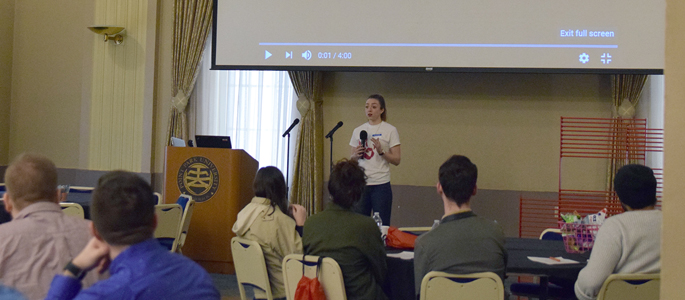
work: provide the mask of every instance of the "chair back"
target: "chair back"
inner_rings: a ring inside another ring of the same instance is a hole
[[[598,295],[598,300],[630,300],[634,299],[645,300],[658,300],[660,296],[660,273],[655,274],[613,274],[608,277],[603,284]]]
[[[195,202],[192,198],[189,199],[190,196],[184,195],[183,196],[188,196],[183,198],[188,199],[184,206],[184,209],[181,221],[180,230],[177,244],[175,249],[172,249],[172,252],[182,253],[182,248],[185,243],[186,238],[188,234],[189,227],[194,208]]]
[[[242,300],[248,300],[246,296],[244,286],[247,285],[260,289],[265,292],[267,296],[267,300],[273,300],[265,259],[261,247],[257,242],[238,237],[234,237],[231,241],[231,248],[240,294]]]
[[[155,212],[157,216],[157,227],[155,230],[154,236],[165,246],[170,250],[175,249],[178,241],[181,220],[183,212],[179,204],[163,204],[159,205],[155,205]]]
[[[294,300],[294,296],[299,282],[303,275],[312,278],[317,277],[317,268],[321,268],[320,273],[318,278],[324,290],[327,300],[347,300],[343,276],[339,265],[335,260],[329,257],[323,258],[321,265],[317,267],[319,256],[306,255],[303,260],[303,255],[299,254],[291,254],[284,257],[283,266],[284,283],[286,291],[286,296],[288,300]],[[304,275],[303,272],[303,262],[304,264]]]
[[[156,205],[162,204],[163,200],[161,194],[157,192],[154,192],[153,194],[156,201]]]
[[[94,187],[74,186],[69,186],[67,197],[65,202],[69,202],[76,203],[84,205],[89,205],[92,201],[92,196],[94,191]]]
[[[492,272],[477,273],[460,275],[447,273],[443,272],[431,271],[423,278],[421,286],[420,295],[420,300],[453,300],[470,299],[493,300],[504,300],[504,287],[500,277],[496,274]]]
[[[64,214],[71,216],[80,217],[78,218],[84,219],[85,217],[85,213],[83,208],[79,203],[61,202],[60,205]]]
[[[181,206],[184,211],[185,209],[185,207],[188,202],[188,201],[192,200],[192,196],[184,194],[181,194],[177,200],[177,201],[175,202]]]
[[[541,234],[539,238],[541,240],[563,240],[562,233],[561,235],[561,230],[558,228],[546,228]]]

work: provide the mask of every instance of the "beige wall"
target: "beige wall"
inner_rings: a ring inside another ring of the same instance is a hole
[[[9,28],[14,37],[13,43],[3,44],[0,48],[3,60],[0,68],[11,66],[11,79],[3,77],[0,83],[0,101],[7,101],[8,113],[0,113],[0,165],[6,164],[7,159],[25,151],[33,151],[45,154],[54,160],[59,168],[89,169],[106,170],[120,168],[145,173],[151,170],[152,127],[155,60],[157,0],[139,1],[134,0],[60,1],[15,0],[2,2],[3,8],[0,16],[4,26],[13,17],[11,24],[2,27],[2,38],[6,35],[5,29]],[[111,42],[106,44],[86,27],[95,24],[119,24],[126,27],[124,44],[117,48]],[[11,87],[11,100],[1,97]],[[9,144],[8,155],[2,153],[5,144]],[[9,130],[5,124],[5,119],[9,119]],[[5,83],[11,80],[11,85]]]
[[[431,186],[437,182],[437,168],[451,154],[462,154],[470,157],[479,168],[479,189],[533,191],[558,191],[560,117],[610,117],[610,80],[606,75],[464,73],[460,74],[394,73],[327,73],[324,82],[324,131],[328,132],[340,120],[345,124],[334,136],[333,154],[334,160],[349,156],[349,140],[353,129],[365,121],[364,104],[367,96],[373,93],[381,93],[386,97],[389,123],[397,127],[402,144],[402,161],[400,166],[391,168],[393,184]],[[569,160],[564,163],[564,181],[567,187],[604,189],[605,162],[600,160]],[[328,170],[329,140],[325,144],[326,171]]]
[[[11,74],[12,70],[12,56],[13,36],[15,4],[15,0],[0,0],[0,42],[0,71],[0,106],[0,166],[8,163],[10,124],[10,110],[11,88],[12,78]]]
[[[82,85],[84,84],[82,55],[89,49],[85,39],[92,38],[86,28],[92,21],[92,8],[91,1],[83,0],[61,0],[53,1],[31,0],[16,0],[15,5],[12,60],[9,149],[10,158],[24,151],[33,151],[42,153],[53,159],[59,168],[77,168],[79,160],[79,144]]]
[[[683,154],[685,147],[685,138],[683,134],[685,127],[685,120],[683,116],[685,109],[685,53],[685,3],[681,0],[667,0],[666,23],[665,99],[665,137],[663,199],[662,263],[662,274],[661,299],[682,299],[685,294],[685,287],[682,283],[685,276],[685,260],[682,255],[685,244],[682,231],[685,226],[685,219],[683,215],[685,211],[685,202],[682,197],[685,193],[685,185],[683,181],[685,177],[685,158]]]
[[[91,84],[90,93],[89,114],[84,117],[83,123],[89,122],[88,161],[88,169],[97,170],[123,169],[138,172],[150,172],[150,164],[154,73],[155,33],[157,1],[119,0],[97,0],[95,4],[95,24],[102,25],[108,24],[125,27],[123,44],[117,45],[112,41],[104,43],[101,36],[91,34],[88,50],[92,52],[92,81],[84,80],[84,84]]]

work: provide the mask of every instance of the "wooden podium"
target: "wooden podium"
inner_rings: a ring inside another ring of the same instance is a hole
[[[229,240],[236,235],[232,232],[232,227],[240,210],[251,201],[253,195],[252,184],[258,168],[258,162],[243,150],[220,149],[215,148],[173,147],[169,146],[166,149],[166,157],[164,187],[164,203],[175,203],[181,193],[191,195],[196,202],[185,244],[182,250],[184,255],[194,260],[211,273],[233,274],[235,273]]]

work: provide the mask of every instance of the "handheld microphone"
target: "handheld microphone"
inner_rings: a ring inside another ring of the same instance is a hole
[[[364,130],[363,129],[360,133],[361,146],[362,145],[366,150],[366,144],[368,137],[368,133]],[[364,155],[363,155],[358,159],[364,159]]]
[[[338,122],[336,126],[330,131],[329,132],[325,137],[326,138],[330,138],[335,132],[336,131],[343,125],[343,122],[341,121],[339,122]]]
[[[289,134],[290,131],[298,124],[300,120],[297,117],[290,126],[284,133],[282,136],[283,137],[284,137]]]

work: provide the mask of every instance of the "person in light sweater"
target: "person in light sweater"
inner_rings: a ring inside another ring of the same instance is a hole
[[[660,273],[660,252],[662,212],[655,209],[657,183],[653,172],[649,167],[633,164],[622,167],[617,173],[614,180],[614,187],[625,212],[607,219],[598,231],[590,258],[586,267],[582,269],[575,284],[575,294],[579,300],[585,300],[596,299],[603,282],[613,273]]]

